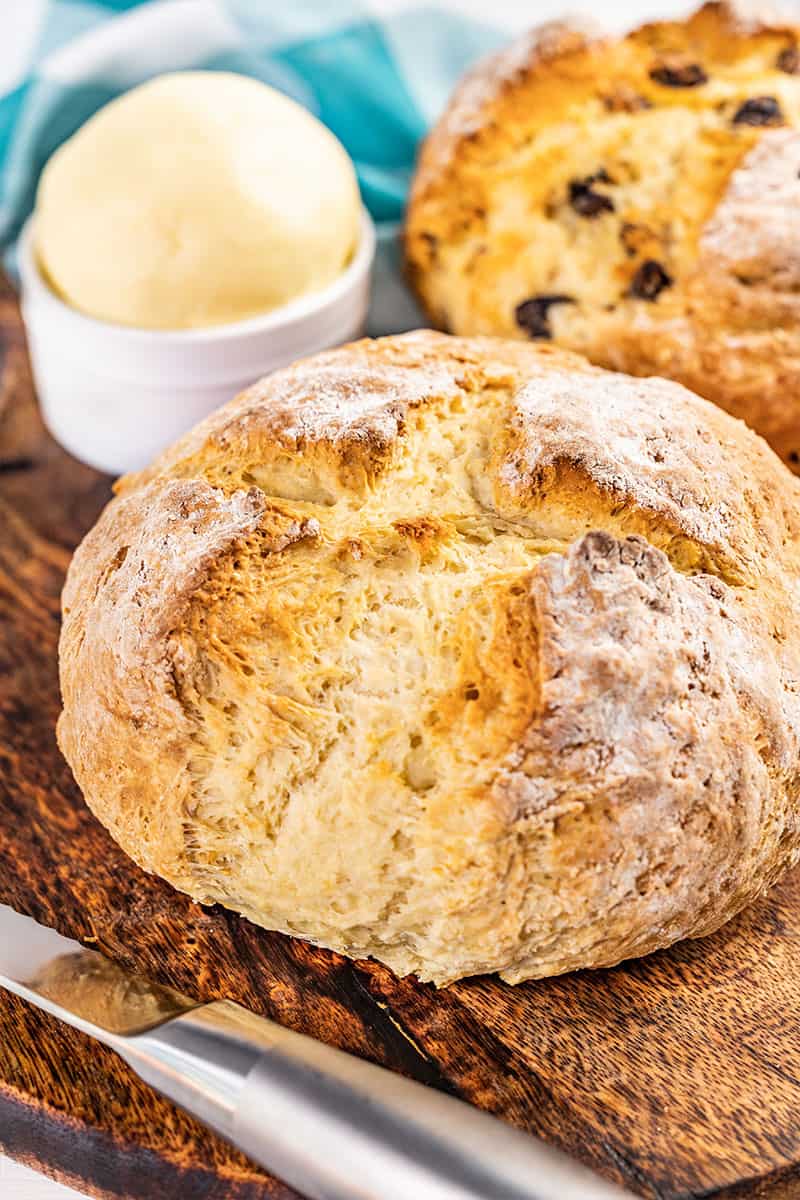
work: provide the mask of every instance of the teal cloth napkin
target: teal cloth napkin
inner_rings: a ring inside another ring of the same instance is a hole
[[[33,207],[39,174],[51,153],[101,106],[124,91],[163,71],[200,68],[233,71],[257,78],[285,92],[316,114],[338,136],[354,160],[364,201],[378,227],[379,241],[370,332],[391,332],[418,324],[420,319],[400,281],[396,239],[419,140],[442,107],[457,78],[470,63],[502,42],[500,32],[439,8],[407,8],[380,19],[355,0],[48,0],[40,27],[13,75],[19,82],[0,99],[0,246],[13,269],[14,242]]]

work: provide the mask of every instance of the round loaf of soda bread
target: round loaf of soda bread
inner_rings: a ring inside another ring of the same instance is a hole
[[[146,471],[126,479],[74,556],[64,594],[59,741],[91,808],[133,859],[204,903],[220,902],[269,927],[442,984],[476,972],[499,972],[509,981],[608,964],[714,930],[772,883],[798,856],[800,770],[800,483],[747,427],[673,382],[609,373],[551,345],[420,333],[346,345],[268,377],[201,424]]]
[[[792,468],[800,471],[800,29],[753,17],[731,4],[707,4],[688,21],[647,25],[621,39],[566,25],[547,25],[477,67],[462,83],[422,151],[408,212],[405,242],[410,278],[435,325],[458,334],[492,334],[555,341],[613,369],[672,377],[745,420],[766,438]]]

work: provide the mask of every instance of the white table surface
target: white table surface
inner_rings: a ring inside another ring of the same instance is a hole
[[[611,27],[623,28],[643,19],[690,11],[696,5],[680,0],[605,0],[601,3],[590,0],[491,0],[490,5],[484,0],[438,0],[439,4],[485,20],[490,12],[492,23],[514,29],[569,13],[588,11]],[[13,85],[13,64],[19,61],[19,47],[29,44],[35,36],[48,0],[0,0],[0,13],[3,17],[3,37],[0,41],[0,93]],[[77,1192],[56,1183],[0,1155],[0,1197],[4,1200],[83,1200]],[[369,0],[369,7],[378,12],[385,12],[408,6],[416,6],[413,0]],[[272,0],[289,3],[294,0]]]

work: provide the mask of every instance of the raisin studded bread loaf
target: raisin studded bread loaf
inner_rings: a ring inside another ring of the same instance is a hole
[[[75,554],[64,593],[59,742],[92,809],[134,859],[203,902],[220,902],[267,926],[443,983],[471,973],[497,970],[510,982],[622,960],[716,928],[767,887],[797,858],[800,712],[800,485],[755,433],[673,382],[608,373],[550,345],[422,333],[359,343],[320,355],[263,380],[198,427],[146,472],[127,479]]]
[[[675,378],[750,423],[795,470],[800,465],[800,30],[754,18],[727,4],[708,4],[687,22],[650,24],[619,40],[564,25],[546,26],[482,64],[465,79],[423,149],[407,216],[406,247],[410,278],[435,324],[456,334],[496,334],[556,342],[586,354],[598,364],[640,375],[658,374]]]

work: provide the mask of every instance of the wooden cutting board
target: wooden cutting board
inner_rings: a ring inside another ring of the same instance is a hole
[[[7,289],[0,302],[0,899],[166,984],[204,999],[228,997],[301,1031],[461,1096],[552,1142],[643,1197],[796,1197],[800,1191],[800,873],[715,936],[611,970],[512,987],[480,977],[438,992],[369,962],[356,963],[285,937],[266,933],[220,908],[202,909],[133,865],[88,812],[56,746],[53,730],[59,707],[56,662],[60,590],[70,551],[109,497],[109,480],[69,459],[45,433],[38,418],[16,303]],[[8,1153],[97,1196],[149,1200],[291,1200],[293,1193],[147,1089],[111,1053],[6,994],[0,994],[0,1147]]]

